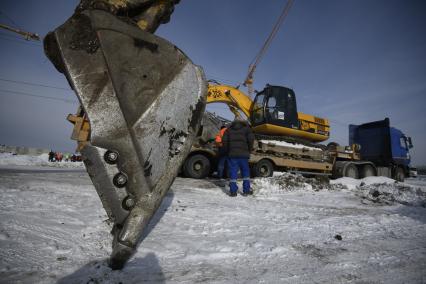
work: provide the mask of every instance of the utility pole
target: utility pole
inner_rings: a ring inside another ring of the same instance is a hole
[[[0,24],[0,28],[2,28],[9,31],[22,35],[27,40],[31,40],[40,41],[40,37],[39,36],[37,33],[33,33],[25,31],[2,24]]]

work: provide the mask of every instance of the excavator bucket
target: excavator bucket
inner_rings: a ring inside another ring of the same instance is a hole
[[[110,266],[114,269],[121,269],[134,252],[149,221],[156,211],[176,176],[194,141],[204,112],[207,89],[207,85],[202,69],[194,65],[184,53],[167,41],[140,29],[136,26],[102,10],[87,10],[74,14],[67,22],[45,37],[45,52],[57,69],[65,75],[78,97],[85,115],[90,122],[90,137],[81,150],[85,166],[109,217],[115,223],[112,232],[114,236]]]

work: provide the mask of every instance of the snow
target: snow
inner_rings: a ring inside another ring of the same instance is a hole
[[[386,177],[379,176],[381,177],[371,176],[373,177],[368,177],[361,179],[355,179],[347,177],[343,177],[335,180],[331,180],[329,184],[340,184],[345,186],[349,188],[350,189],[355,189],[361,185],[384,184],[394,184],[396,181],[393,179]]]
[[[67,168],[84,168],[83,162],[64,162],[66,161],[58,162],[48,162],[48,154],[43,154],[35,156],[23,155],[17,155],[10,153],[0,153],[0,167],[7,166],[35,166],[44,167]]]
[[[321,151],[321,149],[307,146],[302,144],[292,143],[287,142],[283,141],[271,140],[259,140],[259,142],[266,144],[270,144],[278,146],[282,146],[287,147],[299,149],[307,149],[315,151]]]
[[[111,248],[110,224],[88,176],[84,170],[54,169],[45,167],[45,171],[38,171],[38,165],[10,169],[0,168],[0,283],[192,283],[196,282],[223,283],[426,283],[426,213],[425,202],[426,179],[409,180],[405,184],[378,178],[363,180],[352,189],[346,186],[356,182],[343,179],[329,184],[323,180],[308,179],[297,175],[284,174],[270,178],[253,180],[254,197],[228,197],[226,184],[218,180],[198,180],[177,178],[149,226],[138,251],[122,271],[111,271],[106,264]],[[374,202],[364,197],[360,192],[369,191],[368,187],[378,190],[393,188],[393,194],[397,196],[404,191],[411,192],[412,202]]]

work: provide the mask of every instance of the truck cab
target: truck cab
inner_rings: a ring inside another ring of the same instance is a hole
[[[385,118],[384,120],[371,122],[359,125],[349,125],[349,141],[350,145],[355,144],[360,145],[360,153],[361,159],[372,162],[377,169],[377,174],[394,178],[399,181],[403,181],[405,177],[409,177],[411,168],[410,165],[411,159],[409,151],[413,146],[411,138],[407,136],[400,130],[390,126],[389,118]]]
[[[411,159],[410,155],[409,150],[413,147],[411,137],[407,137],[402,131],[393,127],[390,127],[391,147],[392,153],[392,157],[395,163],[396,164],[408,167],[410,165]]]

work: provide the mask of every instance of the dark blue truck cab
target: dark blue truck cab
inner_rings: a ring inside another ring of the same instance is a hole
[[[391,177],[399,181],[403,181],[405,177],[410,176],[410,163],[411,159],[409,149],[413,147],[411,138],[406,136],[402,131],[390,126],[389,118],[385,118],[384,120],[371,122],[359,125],[349,125],[349,144],[351,145],[355,144],[359,145],[359,152],[362,160],[371,162],[376,168],[376,175]]]

